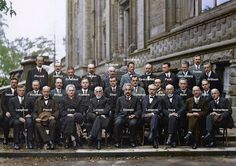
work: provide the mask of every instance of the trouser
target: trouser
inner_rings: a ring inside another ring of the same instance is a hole
[[[35,127],[36,133],[35,131],[36,137],[36,139],[38,143],[41,142],[42,139],[43,143],[48,143],[46,142],[53,141],[53,143],[55,138],[56,124],[56,120],[54,119],[55,120],[50,120],[47,122],[46,123],[42,122],[36,122]],[[46,131],[48,127],[49,133],[49,135]]]
[[[155,114],[153,116],[148,118],[144,118],[145,123],[149,123],[150,125],[150,133],[154,134],[153,135],[153,138],[157,138],[159,133],[158,130],[159,116]]]
[[[98,116],[96,117],[94,122],[90,133],[92,137],[98,139],[96,140],[101,140],[101,135],[102,129],[107,129],[109,125],[110,119],[109,117],[105,117],[105,118],[101,116]]]
[[[88,113],[87,114],[87,126],[86,127],[87,135],[90,135],[90,130],[91,132],[92,127],[97,115],[94,113],[90,112]]]

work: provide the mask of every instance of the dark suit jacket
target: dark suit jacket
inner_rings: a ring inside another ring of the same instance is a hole
[[[196,66],[194,65],[193,64],[190,68],[191,74],[192,72],[194,76],[195,74],[196,84],[196,85],[200,85],[201,84],[200,79],[201,75],[204,73],[204,69],[203,65],[200,65],[200,69],[196,69]]]
[[[223,85],[219,77],[216,73],[212,72],[211,73],[210,77],[208,77],[205,73],[201,76],[200,80],[200,84],[204,78],[205,79],[208,80],[210,84],[210,88],[213,89],[215,88],[219,90],[222,95],[223,89]]]
[[[148,93],[148,87],[149,85],[154,83],[154,81],[157,76],[152,73],[149,75],[143,74],[145,75],[140,76],[139,80],[140,82],[140,87],[141,85],[144,89],[147,95]]]
[[[110,87],[110,78],[107,76],[102,79],[103,85],[103,89],[105,89],[109,87]],[[117,82],[117,86],[119,86],[120,85],[120,81],[116,76]]]
[[[14,96],[16,97],[11,98],[9,102],[9,110],[14,120],[15,119],[19,119],[21,117],[25,118],[23,117],[26,116],[28,114],[32,115],[33,110],[32,106],[31,108],[28,102],[25,100],[27,100],[24,96],[24,99],[20,105],[20,103],[18,97],[19,96]]]
[[[58,104],[60,104],[65,96],[66,96],[66,91],[63,89],[61,89],[61,93],[58,93],[56,89],[52,89],[51,92],[51,94],[52,98],[58,102]]]
[[[5,113],[9,111],[9,100],[14,97],[17,96],[17,92],[16,89],[13,95],[11,89],[12,88],[10,88],[6,89],[6,90],[2,92],[1,99],[1,103],[2,113],[4,117],[5,115]]]
[[[235,127],[234,126],[234,124],[233,119],[231,115],[232,115],[232,108],[230,103],[228,99],[221,97],[220,96],[219,102],[217,105],[213,99],[210,103],[210,111],[213,112],[214,112],[214,109],[227,109],[228,111],[223,112],[219,112],[217,113],[221,113],[221,119],[225,119],[224,120],[226,119],[225,123],[226,122],[228,123],[224,124],[223,125],[229,128]]]
[[[76,96],[72,99],[69,98],[67,94],[63,99],[60,105],[60,113],[61,117],[64,117],[68,115],[66,114],[73,114],[79,112],[80,112],[79,107],[79,98]]]
[[[86,75],[85,75],[81,78],[87,78],[89,81],[89,89],[93,91],[96,86],[102,86],[102,81],[100,76],[96,74],[95,74],[91,76],[88,74]]]
[[[171,73],[170,78],[167,78],[165,74],[166,73],[163,73],[159,75],[160,80],[161,78],[162,84],[162,88],[165,89],[166,85],[170,84],[174,86],[176,90],[177,86],[178,88],[178,77],[173,73]]]
[[[58,118],[59,114],[59,110],[58,105],[56,101],[51,98],[53,97],[49,97],[48,103],[47,105],[45,104],[43,96],[37,100],[35,104],[34,111],[34,117],[35,119],[39,117],[42,112],[46,112],[50,115],[54,116],[56,120]]]
[[[57,78],[61,78],[63,82],[64,85],[64,79],[66,76],[66,74],[65,73],[61,71],[60,74],[61,75],[56,75],[56,74],[55,70],[53,73],[49,74],[48,83],[48,84],[51,88],[52,89],[56,88],[55,87],[55,81]]]
[[[177,95],[174,94],[173,96],[172,103],[170,101],[168,96],[166,95],[163,99],[162,108],[163,114],[167,117],[169,117],[170,112],[169,109],[175,109],[175,111],[178,115],[180,117],[185,113],[184,110],[184,103],[181,97]]]
[[[81,89],[81,84],[80,86],[81,80],[82,79],[78,76],[74,75],[74,77],[73,78],[69,78],[67,75],[64,79],[64,83],[63,88],[65,89],[67,85],[71,84],[75,85],[76,89],[77,90]]]
[[[94,96],[95,98],[94,92],[90,90],[88,90],[87,94],[83,94],[82,89],[81,89],[77,91],[77,93],[79,101],[78,100],[79,104],[79,111],[83,113],[84,115],[86,114],[89,107],[90,102],[90,98],[91,100]]]
[[[181,89],[177,89],[175,93],[177,95],[178,95],[183,99],[184,103],[185,103],[187,99],[193,96],[192,91],[189,89],[188,88],[184,94],[183,91]]]
[[[111,110],[110,106],[109,99],[103,96],[99,99],[98,99],[95,97],[91,99],[90,98],[88,113],[93,113],[97,112],[98,115],[104,115],[109,116]],[[100,109],[102,110],[99,110]]]
[[[153,112],[154,114],[158,114],[158,116],[161,112],[161,106],[162,102],[160,97],[155,96],[153,99],[152,103],[150,103],[149,99],[149,95],[145,96],[144,95],[142,102],[142,116],[143,118],[145,114],[148,113],[149,113],[149,111]],[[156,111],[151,111],[152,109]]]
[[[203,98],[201,96],[199,101],[197,105],[196,102],[195,104],[194,97],[190,97],[192,98],[187,99],[186,104],[186,111],[189,112],[193,112],[192,108],[193,109],[202,109],[200,110],[202,111],[198,112],[200,116],[201,117],[202,117],[206,116],[209,112],[208,102]]]
[[[211,103],[209,102],[213,100],[211,94],[211,90],[208,90],[210,91],[206,94],[205,95],[202,90],[202,97],[206,100],[207,100],[208,104]]]
[[[183,72],[184,71],[179,71],[177,75],[178,79],[184,78],[187,79],[188,83],[188,87],[191,91],[192,89],[196,84],[196,80],[195,75],[194,75],[189,71],[186,77]]]
[[[122,96],[117,99],[115,115],[115,117],[121,116],[119,117],[124,117],[124,118],[132,114],[135,114],[136,118],[139,118],[141,116],[142,110],[140,101],[137,97],[133,96],[132,95],[130,101],[126,99],[126,96]],[[133,109],[133,111],[126,111],[123,109]]]
[[[116,92],[112,92],[112,88],[110,87],[106,88],[104,92],[104,96],[110,100],[111,109],[113,112],[113,113],[115,112],[116,104],[118,98],[123,95],[123,92],[121,88],[117,86],[116,88]]]
[[[40,74],[37,69],[38,68],[34,68],[34,69],[28,71],[28,73],[26,81],[26,91],[28,92],[32,90],[33,90],[32,87],[32,83],[34,80],[38,80],[40,84],[40,86],[41,90],[43,86],[47,86],[48,84],[48,74],[46,70],[42,68],[42,70]]]

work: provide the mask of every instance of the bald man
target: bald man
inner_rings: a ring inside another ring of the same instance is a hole
[[[190,144],[191,145],[193,149],[196,149],[197,148],[199,143],[200,135],[203,131],[202,130],[202,123],[209,111],[207,100],[206,100],[201,96],[201,92],[200,87],[196,86],[194,86],[192,90],[194,96],[186,100],[186,107],[188,123],[188,132],[186,136],[184,137],[186,144]]]
[[[150,64],[146,64],[145,69],[145,74],[141,76],[140,77],[140,84],[144,89],[146,93],[147,95],[148,93],[148,86],[154,83],[154,81],[156,77],[157,76],[153,74],[153,66]]]
[[[218,89],[212,89],[211,91],[211,95],[213,99],[210,103],[210,109],[211,113],[207,116],[206,121],[206,128],[207,134],[203,137],[202,138],[206,146],[211,147],[215,146],[215,129],[219,127],[230,128],[234,127],[234,123],[231,114],[232,116],[232,108],[230,103],[229,100],[225,98],[220,96],[220,93]]]
[[[62,66],[61,63],[57,62],[56,62],[54,66],[54,71],[50,74],[49,75],[49,80],[48,78],[49,83],[47,84],[52,88],[50,89],[54,89],[55,87],[55,81],[57,78],[61,78],[64,83],[64,77],[65,79],[66,75],[62,70]]]
[[[96,74],[95,75],[96,68],[95,70],[95,65],[93,64],[89,64],[87,70],[88,73],[81,78],[87,78],[89,81],[89,90],[95,91],[94,90],[94,88],[97,86],[102,86],[102,81],[100,76]]]

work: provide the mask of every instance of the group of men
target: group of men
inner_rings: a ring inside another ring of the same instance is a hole
[[[95,64],[88,64],[88,73],[81,77],[75,75],[75,71],[73,67],[67,67],[67,73],[62,72],[60,63],[55,63],[55,71],[49,75],[43,67],[44,59],[41,55],[36,58],[36,67],[28,72],[26,86],[18,85],[18,79],[12,78],[10,82],[11,87],[3,92],[1,98],[1,108],[0,123],[4,132],[4,136],[3,145],[8,144],[9,129],[13,126],[14,148],[18,150],[22,146],[22,137],[28,148],[44,147],[46,149],[54,149],[56,145],[62,138],[65,148],[77,148],[82,145],[82,139],[86,131],[88,143],[95,143],[97,149],[101,149],[102,130],[104,129],[114,141],[114,146],[118,148],[121,146],[123,135],[128,133],[131,147],[135,147],[139,143],[145,127],[149,127],[148,141],[152,142],[154,148],[158,148],[161,138],[167,145],[176,146],[176,137],[180,137],[184,134],[183,139],[186,144],[191,145],[195,150],[201,142],[210,147],[215,146],[215,132],[219,127],[230,128],[234,126],[232,116],[231,118],[232,110],[229,100],[222,96],[223,86],[219,76],[213,71],[210,63],[201,64],[201,56],[197,54],[194,58],[194,65],[190,67],[187,61],[182,62],[180,71],[176,74],[171,72],[169,63],[162,63],[162,73],[157,76],[153,73],[153,67],[150,63],[145,66],[145,73],[140,76],[135,72],[135,63],[129,62],[127,66],[127,73],[118,78],[115,67],[109,67],[108,71],[102,78],[95,73]]]

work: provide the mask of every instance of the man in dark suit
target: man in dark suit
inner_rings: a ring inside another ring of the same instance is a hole
[[[26,95],[27,101],[29,101],[29,102],[32,106],[33,107],[35,102],[36,102],[37,99],[42,97],[42,91],[40,91],[40,84],[38,80],[34,80],[32,83],[32,91],[29,91]]]
[[[132,76],[136,75],[137,76],[139,75],[135,73],[135,66],[134,62],[129,62],[127,65],[127,73],[123,75],[122,74],[120,85],[121,88],[123,88],[123,85],[126,83],[131,83],[131,80]]]
[[[77,90],[81,89],[80,85],[81,79],[79,76],[75,75],[75,69],[73,67],[69,66],[67,69],[67,74],[65,78],[64,77],[64,82],[63,89],[66,88],[67,85],[71,84],[75,85],[76,90]]]
[[[144,119],[144,123],[149,123],[150,125],[150,131],[148,139],[149,141],[153,142],[153,146],[154,148],[158,148],[158,126],[160,117],[161,107],[161,98],[156,96],[156,87],[154,84],[150,84],[148,87],[148,89],[149,95],[145,96],[142,101],[142,118]]]
[[[196,85],[200,86],[199,85],[201,84],[200,79],[200,78],[204,71],[204,68],[202,64],[201,63],[201,56],[199,55],[195,55],[193,59],[194,64],[190,67],[191,74],[192,72],[195,77],[196,81]]]
[[[231,115],[232,113],[232,108],[230,103],[228,99],[225,98],[220,96],[220,93],[218,89],[212,89],[211,92],[213,100],[210,103],[210,109],[211,113],[207,116],[206,121],[206,129],[207,133],[203,138],[202,136],[203,142],[207,145],[205,146],[211,147],[215,146],[215,134],[214,130],[219,127],[229,128],[233,128],[234,127],[234,123]]]
[[[44,87],[42,86],[47,86],[48,84],[48,74],[46,70],[42,67],[44,63],[44,57],[42,56],[37,56],[36,59],[36,67],[33,69],[28,71],[26,82],[26,91],[28,92],[32,90],[32,83],[34,80],[38,80],[40,84],[40,88]]]
[[[95,91],[94,90],[94,88],[97,86],[102,86],[102,81],[100,76],[96,74],[95,73],[95,65],[93,64],[89,64],[87,70],[88,73],[87,74],[83,76],[83,78],[87,78],[89,81],[89,90]]]
[[[201,75],[200,80],[201,83],[203,79],[209,80],[208,81],[210,85],[210,88],[213,89],[215,88],[219,90],[221,94],[223,91],[223,85],[219,77],[216,73],[212,71],[212,66],[210,62],[208,62],[205,64],[204,65],[205,72]]]
[[[53,99],[57,101],[60,107],[60,103],[61,103],[63,99],[66,94],[66,92],[63,88],[62,90],[63,85],[63,81],[62,78],[56,78],[55,81],[55,89],[52,89],[51,91],[51,95],[53,98]]]
[[[24,143],[26,143],[28,148],[31,149],[33,149],[33,123],[32,114],[33,108],[31,108],[25,99],[25,87],[22,85],[18,85],[17,90],[18,95],[10,99],[9,104],[9,109],[12,116],[14,123],[13,121],[14,130],[13,134],[14,138],[14,149],[19,150],[20,148],[20,133],[22,130],[23,128],[27,136],[25,136],[27,141]]]
[[[55,137],[56,125],[56,121],[58,118],[59,113],[57,101],[56,103],[55,99],[54,101],[50,95],[50,87],[46,86],[44,86],[42,90],[43,96],[36,101],[35,105],[34,110],[35,128],[36,131],[35,131],[37,143],[41,143],[41,139],[43,141],[44,145],[44,149],[49,149],[53,150],[54,148]],[[49,131],[49,135],[48,133],[47,131]]]
[[[81,126],[84,122],[85,120],[83,114],[79,108],[79,99],[77,95],[76,94],[76,90],[74,85],[73,84],[69,84],[66,88],[66,92],[67,94],[61,104],[60,108],[60,112],[61,120],[60,118],[61,124],[61,129],[65,143],[65,148],[69,148],[69,144],[70,140],[72,143],[72,147],[75,148],[76,148],[81,145],[80,136],[81,130]]]
[[[169,84],[173,85],[175,89],[176,87],[177,89],[178,83],[178,78],[174,73],[170,72],[170,68],[171,66],[169,62],[167,62],[163,64],[162,67],[162,74],[159,75],[159,77],[161,80],[162,84],[162,88],[164,88]]]
[[[140,86],[139,85],[139,80],[138,76],[134,75],[135,76],[132,76],[131,80],[131,84],[133,88],[132,95],[137,97],[141,102],[142,98],[146,95],[145,89]]]
[[[4,138],[3,143],[4,145],[8,144],[8,140],[9,130],[12,125],[13,121],[12,120],[12,116],[10,112],[9,111],[9,100],[14,97],[17,96],[17,91],[16,89],[18,84],[18,80],[16,78],[12,78],[10,82],[10,85],[11,87],[7,89],[2,92],[1,102],[2,114],[0,118],[1,120],[1,122],[0,122],[3,129],[4,134]]]
[[[123,129],[125,126],[125,124],[128,124],[129,129],[130,133],[130,143],[131,147],[136,147],[136,131],[138,119],[140,118],[141,114],[141,105],[140,100],[136,97],[132,95],[133,86],[129,83],[126,83],[123,88],[124,94],[124,96],[119,97],[117,101],[115,115],[114,131],[115,141],[115,147],[120,147],[120,145],[122,134]]]
[[[206,100],[207,100],[208,103],[211,103],[209,102],[213,100],[211,95],[211,91],[209,81],[205,79],[203,79],[201,83],[202,87],[202,97]]]
[[[189,63],[188,61],[184,61],[183,63],[182,61],[181,67],[181,71],[179,71],[177,75],[178,79],[185,78],[187,80],[188,84],[188,88],[191,89],[196,85],[196,80],[195,75],[192,74],[190,70],[189,72]]]
[[[191,98],[187,99],[186,104],[187,115],[188,123],[188,132],[186,136],[184,138],[186,142],[186,144],[188,144],[192,145],[192,148],[195,149],[197,148],[199,143],[200,135],[203,131],[202,130],[202,121],[205,120],[205,116],[208,114],[209,110],[208,104],[206,100],[201,96],[201,91],[199,87],[198,86],[194,86],[193,89],[193,95],[195,95]]]
[[[88,111],[88,123],[91,123],[92,127],[90,133],[88,137],[89,142],[90,141],[94,140],[97,141],[97,149],[100,150],[101,148],[101,139],[102,129],[108,129],[110,122],[110,110],[111,112],[110,106],[109,99],[103,96],[103,91],[102,87],[98,87],[100,86],[94,88],[95,97],[90,100],[90,103]],[[94,121],[93,122],[93,123],[90,122]]]
[[[153,66],[151,64],[147,64],[145,67],[145,74],[139,77],[141,78],[139,78],[140,84],[144,89],[146,93],[147,95],[148,93],[148,86],[154,83],[154,81],[156,77],[157,76],[153,74]]]
[[[169,84],[169,85],[166,86],[166,95],[163,100],[162,109],[164,116],[164,120],[167,122],[168,126],[168,138],[166,144],[174,147],[175,146],[176,146],[174,139],[174,137],[178,129],[179,120],[182,116],[184,113],[184,103],[181,97],[175,94],[174,93],[174,86]]]
[[[107,75],[104,76],[104,78],[102,78],[103,84],[103,89],[105,89],[109,87],[110,87],[110,78],[116,77],[117,82],[117,86],[119,86],[120,82],[121,81],[117,78],[116,69],[116,68],[112,66],[108,68],[108,71]]]
[[[154,85],[156,86],[156,95],[161,97],[165,96],[165,90],[161,87],[162,83],[160,78],[156,78],[154,81]]]
[[[61,63],[57,62],[56,62],[54,66],[54,70],[55,68],[54,73],[53,71],[50,75],[49,73],[49,80],[48,78],[49,82],[48,85],[52,88],[50,89],[54,89],[55,87],[55,81],[57,78],[61,78],[63,81],[64,83],[64,77],[65,79],[66,75],[62,70],[61,71],[62,67]]]

